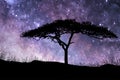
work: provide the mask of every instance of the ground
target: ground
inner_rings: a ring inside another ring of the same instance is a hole
[[[30,63],[23,63],[15,62],[11,62],[0,60],[0,73],[1,77],[41,77],[39,78],[46,77],[70,77],[68,78],[72,77],[87,78],[94,78],[96,77],[100,79],[101,78],[108,78],[113,77],[117,78],[119,76],[120,72],[120,66],[109,65],[105,65],[100,67],[92,67],[78,66],[70,65],[66,65],[62,63],[52,62],[48,62],[34,61]]]

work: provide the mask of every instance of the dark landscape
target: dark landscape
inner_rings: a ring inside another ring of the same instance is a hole
[[[5,80],[2,78],[7,78],[11,77],[13,78],[18,77],[14,80],[24,80],[19,78],[23,77],[27,77],[29,78],[34,77],[34,78],[38,77],[42,80],[41,78],[46,78],[53,77],[51,78],[59,77],[55,80],[66,80],[64,79],[59,79],[62,77],[67,77],[69,78],[74,77],[74,80],[78,77],[81,78],[78,80],[86,80],[85,78],[92,80],[91,78],[98,78],[94,80],[111,80],[105,78],[113,78],[113,80],[120,80],[116,78],[120,77],[120,66],[116,66],[120,65],[119,60],[120,62],[120,0],[0,0],[0,80]],[[101,64],[105,63],[110,63],[112,64],[107,64],[100,66],[94,67],[90,67],[92,63],[93,65]],[[18,61],[24,61],[22,64]],[[31,60],[33,62],[26,63]],[[65,61],[62,63],[58,62],[60,61]],[[86,67],[82,65],[88,64]],[[55,62],[48,62],[50,61],[57,61]],[[6,61],[10,59],[12,61]],[[42,61],[36,61],[40,59]],[[17,60],[18,62],[12,62]],[[12,78],[7,80],[13,80]],[[111,65],[115,63],[116,65]],[[32,79],[35,80],[37,79]],[[68,80],[70,79],[65,79]]]
[[[34,61],[30,63],[22,63],[16,62],[6,61],[0,60],[0,72],[1,77],[71,77],[88,78],[97,78],[95,77],[102,78],[115,77],[115,78],[119,77],[120,73],[120,68],[119,66],[109,65],[104,65],[100,67],[89,67],[81,66],[67,65],[62,63],[52,62],[48,62]]]

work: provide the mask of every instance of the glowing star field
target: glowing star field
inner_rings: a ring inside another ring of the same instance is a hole
[[[108,28],[118,36],[118,37],[119,38],[110,40],[110,39],[105,40],[101,40],[89,37],[85,35],[79,34],[74,36],[73,41],[76,42],[70,46],[69,51],[69,64],[80,65],[80,66],[84,65],[91,66],[102,65],[108,63],[113,64],[120,65],[120,13],[120,0],[0,0],[0,52],[1,56],[4,56],[0,59],[15,61],[24,62],[29,62],[33,60],[49,61],[64,62],[64,52],[61,47],[57,44],[48,39],[38,40],[40,39],[32,39],[24,38],[20,37],[21,33],[28,30],[34,29],[47,23],[49,23],[55,20],[60,19],[76,19],[76,21],[80,22],[85,21],[89,21],[93,23],[94,24],[104,26]],[[66,35],[61,39],[66,40],[68,35]]]

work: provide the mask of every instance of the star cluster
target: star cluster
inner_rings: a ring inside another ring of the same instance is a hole
[[[59,46],[59,45],[49,40],[43,40],[35,39],[21,38],[20,35],[23,31],[34,29],[44,24],[49,23],[55,20],[60,19],[75,19],[79,22],[86,21],[90,21],[95,24],[98,25],[106,27],[112,31],[119,37],[120,37],[120,30],[119,32],[120,26],[120,1],[118,0],[0,0],[0,8],[1,6],[0,15],[0,45],[0,54],[3,55],[5,60],[11,60],[23,62],[24,61],[40,60],[47,61],[54,61],[63,62],[64,54],[63,50]],[[85,35],[80,34],[76,34],[73,39],[74,44],[72,44],[69,50],[69,62],[70,64],[81,65],[91,65],[89,66],[96,65],[101,65],[106,63],[110,63],[119,65],[120,63],[120,43],[119,38],[117,39],[97,40],[99,39],[92,38]],[[68,35],[64,36],[63,35],[63,40],[67,39]]]

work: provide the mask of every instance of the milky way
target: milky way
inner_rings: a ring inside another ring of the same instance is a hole
[[[23,62],[28,62],[33,60],[50,61],[64,62],[64,53],[60,46],[59,45],[49,40],[41,40],[35,39],[21,38],[20,35],[23,32],[29,30],[34,29],[44,24],[49,23],[55,20],[60,19],[64,20],[65,19],[77,19],[75,20],[79,22],[86,21],[90,21],[94,24],[106,27],[112,31],[119,37],[120,37],[120,7],[120,1],[118,0],[0,0],[0,34],[0,53],[2,56],[1,58],[5,60],[9,60]],[[113,39],[101,40],[89,37],[85,35],[80,34],[76,34],[73,39],[74,42],[69,49],[69,64],[80,65],[85,65],[92,66],[105,64],[107,63],[120,65],[120,43],[119,38],[117,39]],[[66,35],[61,39],[66,40],[69,35]]]

